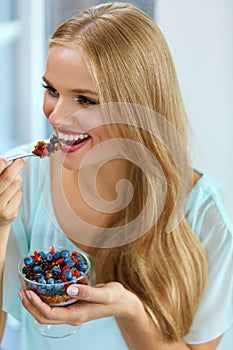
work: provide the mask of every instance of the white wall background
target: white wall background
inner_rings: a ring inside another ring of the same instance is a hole
[[[168,41],[174,61],[184,100],[194,135],[193,141],[194,155],[194,164],[200,168],[204,168],[233,190],[233,71],[233,0],[156,0],[155,18],[157,23]]]

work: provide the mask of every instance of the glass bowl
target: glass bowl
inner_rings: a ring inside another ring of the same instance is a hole
[[[39,249],[28,255],[19,262],[18,269],[19,278],[24,291],[29,289],[35,292],[40,297],[42,301],[51,306],[63,306],[71,304],[77,301],[77,298],[73,298],[66,293],[68,287],[73,284],[89,284],[90,262],[89,258],[84,254],[78,251],[61,247],[56,248],[52,247],[49,249]]]
[[[52,246],[50,249],[39,249],[28,255],[21,260],[18,265],[18,272],[20,281],[23,289],[27,290],[29,289],[33,291],[40,297],[42,301],[51,306],[67,306],[78,301],[78,299],[73,298],[66,293],[67,288],[73,284],[90,284],[89,279],[90,270],[91,266],[89,258],[85,254],[78,251],[63,247],[58,247],[56,248]],[[79,330],[81,326],[74,326],[67,324],[50,325],[46,324],[41,324],[34,320],[33,329],[38,333],[43,336],[51,338],[63,338],[74,334]]]

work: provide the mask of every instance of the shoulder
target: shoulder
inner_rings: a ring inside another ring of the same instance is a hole
[[[196,184],[187,199],[187,205],[186,216],[189,223],[194,232],[200,240],[206,253],[208,265],[208,279],[206,289],[202,299],[199,305],[195,319],[189,334],[186,339],[188,343],[200,343],[209,341],[216,338],[230,329],[233,321],[233,305],[232,301],[233,281],[231,277],[233,269],[233,231],[232,216],[233,210],[232,193],[219,182],[208,174],[203,172],[201,179]]]
[[[187,198],[186,207],[186,217],[191,227],[200,239],[204,239],[203,234],[207,235],[213,231],[215,232],[215,240],[220,234],[221,238],[225,232],[229,237],[229,239],[233,239],[233,194],[222,184],[206,172],[202,172],[202,175]]]
[[[233,268],[233,222],[232,218],[233,208],[233,195],[218,181],[208,174],[203,172],[201,179],[196,184],[187,199],[186,217],[188,222],[196,236],[199,238],[207,255],[209,268],[219,265],[223,267],[225,264],[229,264],[229,268]]]

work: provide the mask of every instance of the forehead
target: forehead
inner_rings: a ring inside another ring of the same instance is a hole
[[[88,87],[93,89],[94,87],[92,78],[85,61],[85,58],[81,50],[81,49],[72,48],[60,45],[53,45],[49,50],[47,58],[45,76],[51,83],[58,82],[73,84],[79,83],[85,83]]]

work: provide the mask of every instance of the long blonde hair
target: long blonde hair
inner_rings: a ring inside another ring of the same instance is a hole
[[[167,190],[164,207],[156,223],[141,237],[124,246],[99,250],[95,257],[97,282],[119,281],[139,297],[164,337],[168,341],[177,341],[182,339],[189,331],[206,284],[207,274],[206,258],[199,241],[183,217],[170,234],[166,234],[166,227],[176,204],[180,183],[169,150],[149,132],[130,126],[122,128],[118,125],[108,126],[109,136],[114,139],[123,138],[134,140],[149,149],[156,157],[166,178]],[[150,17],[132,5],[121,3],[108,3],[85,10],[67,20],[56,29],[50,41],[50,47],[54,45],[63,45],[75,48],[81,48],[96,87],[100,104],[117,103],[137,104],[157,113],[165,118],[175,129],[183,143],[187,148],[187,120],[170,52],[162,33]],[[143,209],[148,193],[152,192],[153,203],[152,208],[157,208],[157,196],[153,187],[156,182],[156,173],[150,163],[145,161],[143,169],[132,165],[128,177],[134,185],[135,193],[133,202],[124,212],[122,219],[126,225]],[[156,119],[151,118],[147,120],[149,130],[156,128]],[[141,156],[146,158],[143,149]],[[111,119],[111,112],[107,118]]]

